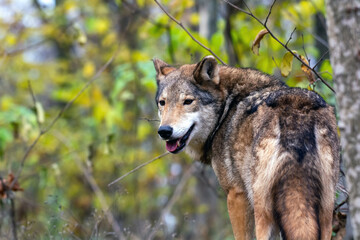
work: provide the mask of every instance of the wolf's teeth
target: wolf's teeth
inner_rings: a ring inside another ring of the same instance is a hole
[[[180,141],[177,141],[177,147],[180,147]]]

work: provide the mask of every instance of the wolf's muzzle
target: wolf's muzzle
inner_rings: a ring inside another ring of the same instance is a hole
[[[169,139],[171,136],[173,132],[173,128],[167,125],[163,126],[160,126],[158,130],[158,134],[159,134],[161,138],[165,139]]]

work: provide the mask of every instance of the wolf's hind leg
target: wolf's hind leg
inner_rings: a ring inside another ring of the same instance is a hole
[[[323,205],[323,209],[320,212],[320,218],[321,236],[321,240],[327,240],[331,239],[332,233],[332,226],[333,210],[334,202],[331,198],[332,201],[329,201],[330,203],[328,207]]]
[[[255,223],[256,239],[259,240],[265,240],[274,239],[272,236],[274,230],[273,221],[272,215],[268,212],[266,208],[266,204],[262,204],[258,203],[258,204],[254,202],[254,209]]]
[[[254,228],[253,218],[248,200],[245,192],[242,191],[236,188],[232,188],[228,191],[227,198],[227,203],[229,215],[235,239],[238,240],[249,240],[253,238],[253,226]]]

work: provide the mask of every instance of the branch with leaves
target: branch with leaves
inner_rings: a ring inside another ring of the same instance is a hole
[[[232,3],[227,0],[223,0],[223,1],[239,11],[248,15],[254,19],[266,29],[260,31],[258,35],[253,43],[253,48],[257,49],[253,52],[258,54],[258,50],[260,46],[260,42],[263,37],[268,34],[284,48],[287,50],[288,54],[284,54],[285,65],[281,69],[285,68],[285,72],[281,71],[283,76],[287,76],[286,74],[289,70],[287,69],[292,67],[292,62],[293,56],[302,63],[302,69],[308,78],[312,85],[315,81],[312,75],[313,74],[330,89],[335,93],[336,93],[334,89],[325,81],[315,69],[318,64],[321,60],[321,58],[312,68],[309,63],[309,62],[306,58],[299,54],[295,51],[291,50],[288,46],[288,44],[292,38],[293,33],[296,31],[296,27],[292,32],[289,38],[285,44],[277,38],[274,34],[269,28],[267,24],[271,14],[273,8],[277,0],[274,0],[270,7],[269,11],[264,22],[254,15],[251,10],[248,6],[244,0],[243,2],[247,10],[238,7]]]
[[[95,74],[83,87],[59,112],[56,117],[52,120],[48,126],[44,128],[41,128],[41,123],[43,122],[39,118],[39,103],[36,98],[31,85],[30,81],[28,82],[29,86],[29,90],[34,103],[34,107],[38,114],[37,118],[37,122],[40,128],[40,132],[30,146],[26,150],[20,162],[20,166],[15,176],[11,174],[7,181],[2,180],[0,186],[0,192],[3,197],[9,198],[13,191],[23,190],[19,186],[18,180],[21,174],[26,161],[34,148],[39,141],[41,137],[48,133],[65,112],[88,88],[107,68],[113,61],[120,51],[118,49],[112,56]],[[121,230],[117,225],[113,223],[114,218],[110,217],[110,221],[116,233],[122,234]],[[13,217],[13,235],[16,240],[16,226],[14,225],[15,221]],[[14,212],[14,201],[10,197],[11,203],[11,208]],[[16,216],[11,214],[9,215],[14,217]]]
[[[23,156],[20,163],[20,166],[16,174],[13,182],[9,189],[11,189],[17,181],[21,173],[25,163],[29,155],[40,139],[43,135],[50,131],[57,121],[61,118],[64,113],[88,88],[107,68],[113,61],[120,51],[118,49],[112,56],[95,74],[82,88],[59,112],[57,115],[51,122],[48,126],[40,130],[39,134],[37,136],[30,146],[28,147]],[[29,84],[29,90],[31,94],[34,104],[35,109],[36,109],[37,101],[31,86],[30,81]],[[39,119],[37,119],[37,120],[39,124]]]
[[[126,173],[120,177],[116,179],[107,185],[110,186],[118,182],[127,176],[133,173],[155,161],[169,154],[169,152],[166,152],[162,154],[142,164],[141,164],[133,169]]]

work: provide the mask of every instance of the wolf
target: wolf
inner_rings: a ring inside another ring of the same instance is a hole
[[[161,138],[166,141],[166,150],[175,154],[185,150],[192,158],[212,166],[220,184],[227,196],[228,211],[235,239],[273,239],[280,234],[282,239],[307,240],[317,239],[326,240],[331,239],[332,229],[332,215],[334,207],[336,184],[338,180],[340,160],[340,149],[334,108],[328,105],[317,93],[303,89],[289,87],[274,77],[253,69],[237,68],[219,65],[213,56],[207,56],[196,64],[190,64],[174,67],[158,59],[153,59],[157,84],[156,102],[158,106],[160,121],[158,132]]]

